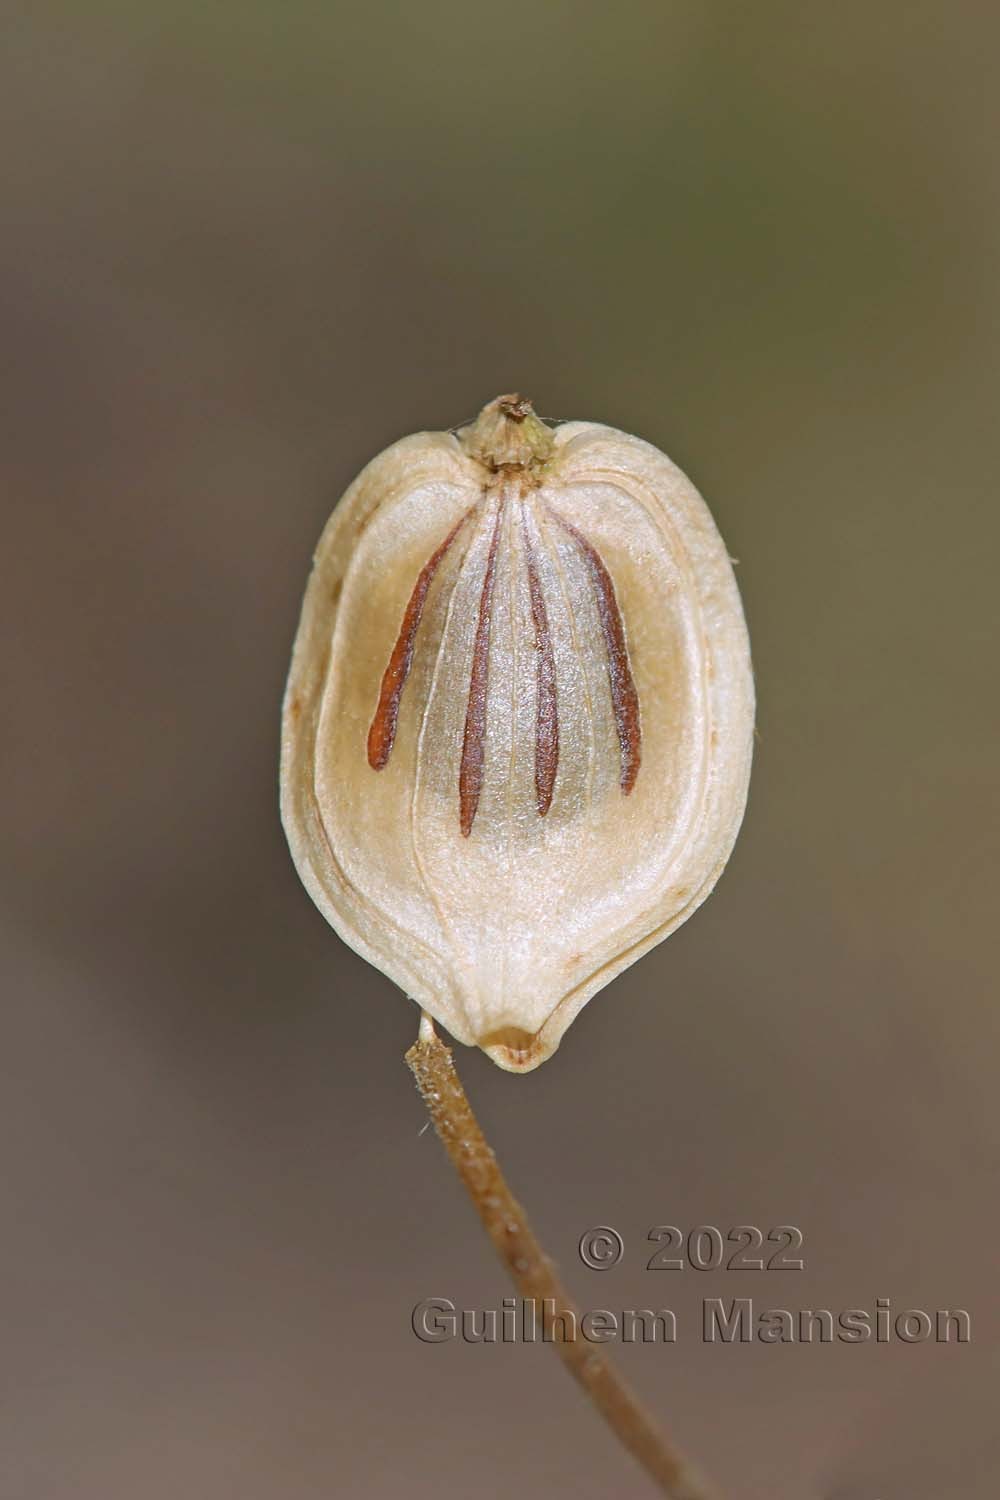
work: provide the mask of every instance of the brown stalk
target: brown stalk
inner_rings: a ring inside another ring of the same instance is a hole
[[[534,1304],[537,1327],[549,1326],[554,1348],[618,1438],[670,1500],[716,1500],[715,1492],[656,1426],[600,1349],[577,1337],[580,1317],[531,1229],[525,1211],[512,1194],[474,1114],[455,1069],[451,1051],[438,1037],[428,1016],[422,1016],[418,1040],[405,1055],[437,1133],[461,1179],[499,1255],[525,1302]]]

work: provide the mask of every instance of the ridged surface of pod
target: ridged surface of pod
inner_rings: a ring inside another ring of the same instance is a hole
[[[282,713],[281,813],[296,867],[315,902],[340,935],[464,1043],[481,1046],[501,1067],[524,1072],[552,1055],[569,1023],[597,990],[687,918],[710,892],[729,856],[745,807],[752,746],[753,685],[743,612],[728,555],[703,500],[675,464],[646,442],[605,426],[573,421],[549,430],[519,397],[502,397],[465,430],[404,437],[371,461],[338,504],[316,548]]]

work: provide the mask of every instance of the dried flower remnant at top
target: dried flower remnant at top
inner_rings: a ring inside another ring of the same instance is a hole
[[[476,421],[457,431],[415,434],[373,459],[336,508],[317,550],[289,676],[282,743],[282,813],[292,852],[309,892],[338,932],[463,1042],[479,1045],[501,1066],[522,1072],[548,1058],[578,1010],[611,978],[688,917],[711,890],[727,859],[743,813],[750,763],[754,691],[742,611],[726,549],[698,492],[663,454],[638,438],[595,423],[569,422],[550,430],[519,395],[491,401]]]

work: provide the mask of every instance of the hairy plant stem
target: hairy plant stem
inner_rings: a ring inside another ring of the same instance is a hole
[[[656,1426],[599,1348],[579,1338],[579,1316],[531,1229],[525,1211],[512,1194],[474,1114],[455,1069],[451,1051],[438,1037],[428,1016],[422,1016],[418,1040],[405,1056],[437,1133],[459,1175],[497,1251],[525,1302],[534,1304],[536,1326],[548,1329],[555,1350],[619,1439],[670,1500],[716,1500],[715,1492]]]

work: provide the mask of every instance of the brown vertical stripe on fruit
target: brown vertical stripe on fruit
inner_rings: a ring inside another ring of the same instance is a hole
[[[492,603],[496,561],[501,527],[506,507],[505,501],[501,501],[498,507],[483,580],[473,652],[459,781],[460,825],[463,836],[469,837],[478,806],[483,777]]]
[[[577,528],[557,513],[553,512],[559,524],[574,539],[588,566],[607,649],[612,706],[621,752],[620,786],[626,795],[633,789],[641,763],[641,734],[638,696],[631,670],[623,622],[612,579],[598,551]]]
[[[548,616],[533,544],[522,507],[521,516],[530,600],[537,656],[536,667],[535,782],[538,815],[545,816],[551,805],[558,764],[559,748],[559,732],[555,660]]]
[[[412,662],[416,634],[434,575],[470,512],[466,512],[422,568],[407,604],[398,636],[382,679],[379,700],[367,737],[367,754],[370,767],[380,771],[387,763],[394,744],[400,701]]]

